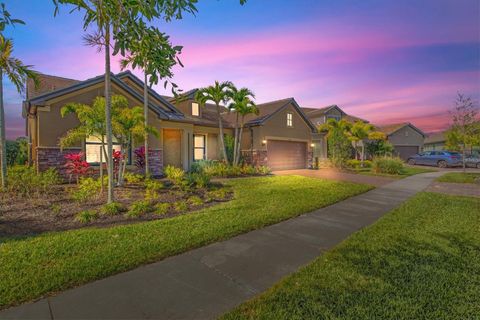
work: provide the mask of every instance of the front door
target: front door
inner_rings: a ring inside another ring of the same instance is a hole
[[[180,130],[174,129],[163,129],[163,160],[164,166],[170,165],[181,168],[182,167],[181,154],[181,148],[182,134]]]

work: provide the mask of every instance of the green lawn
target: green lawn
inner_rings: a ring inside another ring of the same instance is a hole
[[[480,179],[480,173],[473,173],[453,172],[449,172],[438,178],[437,177],[437,181],[441,182],[460,183],[475,183],[475,179]]]
[[[398,175],[389,174],[377,173],[372,172],[370,168],[360,168],[355,170],[357,173],[366,175],[381,176],[391,178],[403,178],[414,175],[422,173],[434,172],[438,170],[436,170],[431,168],[423,168],[417,167],[405,166],[402,173]]]
[[[223,317],[226,319],[478,319],[480,310],[480,199],[428,193],[420,193],[402,206],[388,214],[373,225],[356,233],[336,247],[258,297],[242,305]]]
[[[36,298],[44,294],[62,290],[116,273],[128,270],[140,265],[182,252],[293,217],[333,203],[362,192],[369,190],[371,186],[294,176],[233,179],[227,182],[234,188],[235,200],[205,209],[196,213],[167,219],[107,228],[88,228],[64,232],[48,233],[34,237],[11,239],[0,239],[0,308]]]

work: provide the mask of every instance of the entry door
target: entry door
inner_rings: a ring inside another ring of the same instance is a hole
[[[163,158],[164,166],[170,165],[181,168],[182,167],[181,156],[181,141],[182,135],[180,130],[172,129],[163,129]]]

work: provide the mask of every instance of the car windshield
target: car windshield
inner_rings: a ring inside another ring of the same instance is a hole
[[[452,155],[455,156],[460,156],[460,153],[456,152],[448,152]]]

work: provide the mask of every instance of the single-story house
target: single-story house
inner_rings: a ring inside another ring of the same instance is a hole
[[[74,151],[84,151],[88,162],[98,164],[100,160],[100,151],[99,142],[92,138],[88,138],[84,141],[64,150],[60,150],[59,141],[68,131],[79,124],[75,114],[70,114],[63,119],[59,111],[64,105],[71,102],[89,104],[98,96],[104,96],[104,75],[81,81],[41,74],[40,79],[41,83],[40,88],[35,89],[30,79],[27,84],[27,95],[23,110],[23,114],[26,119],[26,131],[30,144],[30,160],[40,171],[53,166],[62,171],[65,154]],[[164,166],[173,165],[187,170],[196,159],[220,159],[217,121],[211,118],[211,114],[205,109],[198,111],[183,112],[163,97],[150,88],[149,93],[149,125],[159,129],[159,137],[150,136],[149,140],[151,168],[153,174],[161,174]],[[112,76],[112,93],[125,96],[131,106],[143,106],[143,82],[130,72],[126,71]],[[231,126],[226,122],[226,134],[232,134]],[[120,147],[114,145],[114,150]]]
[[[386,125],[377,127],[378,130],[385,133],[388,142],[394,146],[394,155],[399,157],[404,160],[408,160],[408,157],[422,151],[425,137],[425,133],[410,123],[406,122],[407,123],[402,123]]]
[[[65,104],[73,102],[78,103],[91,104],[95,97],[104,95],[104,75],[82,81],[40,74],[41,86],[35,89],[31,80],[27,84],[27,95],[23,108],[23,114],[26,120],[26,131],[30,144],[30,161],[41,171],[53,166],[61,171],[65,162],[64,155],[74,151],[84,151],[88,162],[97,166],[100,161],[100,148],[99,141],[87,137],[84,141],[63,150],[59,146],[60,139],[70,130],[79,125],[76,115],[71,114],[62,119],[60,110]],[[178,102],[173,98],[162,96],[149,88],[149,125],[158,129],[160,134],[158,138],[153,136],[149,137],[151,169],[153,174],[161,174],[164,166],[173,165],[188,170],[194,161],[205,159],[217,160],[221,158],[218,123],[215,105],[207,104],[201,107],[194,99],[195,89],[188,92]],[[242,153],[247,162],[257,165],[266,165],[275,170],[305,168],[312,165],[312,140],[317,136],[316,129],[293,98],[258,104],[260,115],[247,115],[242,144]],[[143,106],[143,82],[131,72],[127,71],[111,75],[112,87],[112,94],[121,94],[127,98],[131,106]],[[235,116],[222,106],[225,134],[233,135],[233,120]],[[120,145],[114,145],[114,149],[119,149]],[[132,158],[132,149],[128,156]]]

